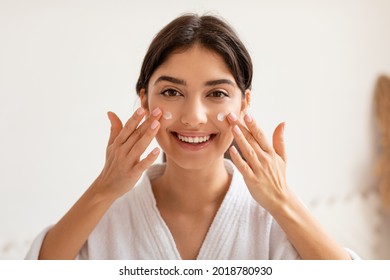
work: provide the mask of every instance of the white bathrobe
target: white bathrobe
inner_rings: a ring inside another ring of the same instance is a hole
[[[165,167],[164,163],[152,166],[143,176],[135,188],[120,198],[113,204],[93,231],[79,253],[77,259],[124,259],[147,260],[177,260],[181,258],[176,246],[173,237],[158,210],[151,186],[151,180],[161,175]],[[257,203],[251,196],[240,173],[231,162],[226,160],[225,165],[232,177],[231,185],[210,227],[197,257],[198,260],[238,259],[299,259],[299,255],[288,240],[285,234],[270,214]],[[34,241],[25,259],[37,259],[43,239],[50,227],[42,232]]]

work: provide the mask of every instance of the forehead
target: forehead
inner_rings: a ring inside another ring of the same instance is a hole
[[[233,76],[230,70],[227,66],[222,56],[214,51],[202,46],[198,44],[196,44],[188,49],[176,51],[170,54],[163,64],[162,64],[156,69],[151,77],[150,81],[152,85],[157,78],[162,75],[172,76],[190,83],[192,79],[202,82],[212,79],[228,78],[234,80]]]

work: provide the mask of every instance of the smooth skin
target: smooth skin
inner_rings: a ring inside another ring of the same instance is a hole
[[[234,114],[228,114],[228,120],[232,127],[232,131],[235,139],[246,161],[243,159],[234,146],[230,147],[230,154],[235,165],[242,174],[250,192],[254,199],[261,205],[268,210],[285,232],[288,238],[303,259],[350,259],[350,257],[343,248],[324,231],[321,226],[308,211],[287,185],[286,178],[286,155],[284,137],[283,135],[285,123],[280,123],[276,128],[273,135],[273,145],[271,146],[267,141],[264,133],[250,115],[245,115],[243,124]]]
[[[145,110],[151,110],[158,106],[164,111],[172,112],[172,119],[168,120],[161,119],[161,126],[156,138],[166,156],[166,165],[163,174],[151,182],[157,207],[175,242],[176,247],[182,259],[196,259],[217,212],[230,186],[231,176],[226,169],[223,156],[234,139],[228,121],[220,122],[217,118],[218,112],[234,112],[241,117],[247,106],[247,100],[237,85],[231,72],[224,61],[220,56],[198,44],[184,51],[178,51],[173,54],[161,65],[156,69],[149,81],[147,95],[141,90],[140,95],[142,104]],[[183,146],[176,134],[187,136],[215,135],[205,148],[194,150],[192,146]]]
[[[241,99],[241,92],[236,85],[217,84],[207,82],[222,79],[232,80],[232,76],[221,57],[205,48],[196,45],[186,51],[171,55],[163,65],[155,71],[156,76],[152,83],[156,85],[155,96],[151,84],[148,98],[141,96],[141,106],[124,125],[114,113],[109,112],[108,116],[111,123],[111,130],[106,153],[106,163],[100,175],[64,217],[47,233],[39,255],[39,259],[74,259],[77,255],[93,230],[114,201],[132,189],[142,174],[158,157],[160,150],[156,148],[142,160],[142,155],[155,136],[168,157],[164,174],[151,183],[159,211],[170,230],[182,259],[195,259],[211,224],[228,189],[231,178],[224,166],[223,154],[229,147],[234,136],[246,162],[234,148],[229,148],[232,160],[242,174],[249,190],[254,199],[271,214],[286,233],[288,238],[303,259],[351,259],[348,255],[321,227],[290,189],[286,181],[286,154],[283,135],[284,122],[275,129],[272,146],[268,143],[263,132],[252,118],[243,114],[250,99],[250,90],[245,91],[245,98]],[[193,133],[197,132],[216,133],[215,137],[204,150],[193,152],[185,149],[173,137],[172,131],[183,133]],[[161,119],[162,111],[161,106],[172,102],[174,108],[186,108],[173,113],[173,119],[168,122]],[[161,84],[157,82],[161,75],[167,75],[185,81],[185,83]],[[228,103],[231,112],[225,122],[221,123],[216,118],[217,113],[221,111],[219,107],[227,108]],[[158,102],[165,87],[174,87],[178,93],[170,91],[166,103]],[[216,90],[229,93],[229,97],[221,95],[222,99],[218,101]]]

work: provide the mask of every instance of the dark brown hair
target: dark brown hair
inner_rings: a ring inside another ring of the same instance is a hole
[[[195,14],[186,14],[175,19],[163,28],[155,37],[151,43],[144,59],[136,86],[137,95],[144,87],[146,94],[148,91],[148,83],[155,70],[166,60],[171,53],[178,50],[185,50],[197,43],[221,55],[232,74],[238,86],[244,95],[244,91],[251,88],[253,69],[251,58],[247,50],[232,28],[223,20],[211,15],[199,16]]]

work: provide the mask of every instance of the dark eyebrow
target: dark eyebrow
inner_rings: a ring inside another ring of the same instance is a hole
[[[161,76],[155,81],[154,85],[155,85],[160,82],[162,81],[166,81],[177,84],[182,85],[186,85],[186,82],[183,80],[179,79],[169,76]]]
[[[235,86],[235,83],[232,81],[228,79],[217,79],[219,80],[215,80],[207,81],[205,84],[205,86],[214,86],[222,84],[226,84],[230,85]]]
[[[175,84],[184,85],[185,87],[186,83],[184,80],[183,80],[169,76],[163,75],[164,76],[160,76],[155,82],[154,85],[162,81],[167,81]],[[227,84],[233,86],[235,86],[235,83],[229,79],[219,79],[215,80],[206,81],[205,86],[214,86],[223,84]]]

